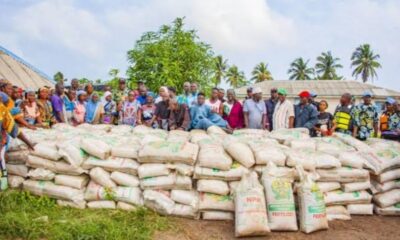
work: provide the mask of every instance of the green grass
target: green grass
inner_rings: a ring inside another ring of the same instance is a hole
[[[155,231],[160,231],[170,229],[171,225],[166,217],[162,217],[151,211],[141,208],[136,211],[132,212],[117,210],[86,209],[82,210],[57,206],[55,200],[45,197],[37,197],[25,192],[12,190],[0,193],[0,239],[72,239],[76,240],[93,239],[150,239]]]

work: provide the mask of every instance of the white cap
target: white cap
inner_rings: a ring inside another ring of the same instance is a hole
[[[252,93],[255,94],[262,93],[262,89],[260,87],[257,87],[253,88],[253,89]]]

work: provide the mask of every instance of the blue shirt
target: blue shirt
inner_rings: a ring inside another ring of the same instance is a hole
[[[310,130],[310,132],[311,132],[318,121],[318,112],[315,107],[309,104],[302,106],[301,104],[297,104],[296,106],[295,104],[295,128],[306,128]]]
[[[143,96],[141,95],[137,97],[136,100],[142,105],[146,104],[146,101],[147,95]]]

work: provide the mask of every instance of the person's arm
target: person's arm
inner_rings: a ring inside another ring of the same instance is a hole
[[[378,112],[376,109],[374,116],[374,127],[373,125],[374,131],[374,137],[376,138],[378,137],[379,127],[379,119]]]
[[[18,135],[18,138],[27,145],[30,150],[34,150],[34,146],[33,145],[26,137],[21,131]]]
[[[263,130],[265,130],[266,129],[268,120],[267,121],[267,116],[268,115],[264,114],[263,113],[261,122],[262,126],[261,124]]]
[[[174,130],[176,129],[176,125],[175,112],[171,110],[169,116],[168,122],[170,130]]]
[[[244,112],[244,127],[247,128],[248,128],[249,124],[249,113],[248,112]]]
[[[185,107],[185,111],[184,118],[183,122],[180,128],[179,129],[186,131],[189,129],[190,123],[190,118],[189,111],[187,107]]]
[[[290,116],[289,119],[289,128],[294,128],[294,116]]]
[[[223,112],[224,106],[223,108],[223,103],[221,102],[219,109],[219,113],[218,113],[222,118],[223,114]]]
[[[138,117],[137,124],[140,125],[142,124],[142,108],[139,108],[138,111]]]
[[[310,108],[311,110],[308,121],[305,123],[304,127],[309,128],[307,129],[312,130],[317,123],[318,121],[318,112],[315,107],[312,107]]]

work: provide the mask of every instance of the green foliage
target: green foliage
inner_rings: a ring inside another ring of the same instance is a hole
[[[296,59],[290,64],[290,68],[288,71],[290,81],[291,80],[311,80],[313,75],[314,75],[314,69],[308,67],[309,60],[305,61],[304,60],[302,57]]]
[[[59,72],[55,73],[53,77],[54,81],[63,83],[64,81],[64,76],[62,72],[58,71]]]
[[[178,18],[174,20],[172,25],[164,25],[156,32],[145,32],[136,43],[133,49],[128,51],[128,59],[131,65],[127,71],[127,75],[131,81],[143,80],[151,90],[157,91],[160,86],[175,86],[178,92],[182,91],[184,81],[192,81],[196,82],[206,91],[213,86],[212,82],[212,78],[214,74],[214,57],[210,45],[200,41],[194,30],[184,30],[184,25],[183,18]]]
[[[343,68],[342,64],[336,63],[341,59],[337,58],[334,58],[329,50],[328,52],[324,52],[320,54],[322,55],[317,57],[317,62],[315,66],[316,73],[318,74],[317,79],[324,80],[339,80],[343,78],[339,76],[338,76],[336,72],[337,68]]]
[[[244,86],[248,83],[246,79],[245,78],[244,73],[243,71],[239,71],[238,67],[236,65],[232,65],[228,70],[226,74],[226,81],[234,88],[236,88]]]
[[[262,62],[255,66],[252,72],[252,76],[251,80],[255,81],[256,83],[261,82],[267,80],[273,80],[272,74],[271,73],[268,69],[268,64]]]
[[[215,62],[214,76],[213,78],[215,86],[218,86],[222,81],[225,77],[226,73],[226,70],[228,66],[227,61],[225,58],[224,60],[222,55],[218,55],[215,59],[214,58]]]
[[[78,81],[80,85],[84,85],[90,83],[94,83],[92,81],[87,78],[83,77],[83,78],[78,79]]]
[[[161,217],[155,213],[141,208],[133,212],[129,212],[118,210],[103,210],[85,209],[83,210],[57,206],[55,200],[45,197],[39,197],[33,196],[26,192],[12,191],[0,192],[0,210],[2,215],[0,219],[0,239],[72,239],[70,240],[80,239],[151,239],[153,232],[170,228],[170,225],[165,217]]]
[[[351,57],[351,62],[352,60],[351,66],[355,68],[353,71],[352,76],[355,76],[357,79],[360,74],[364,83],[368,81],[369,79],[373,80],[377,75],[376,70],[377,68],[381,68],[381,64],[377,61],[380,57],[380,55],[378,54],[374,54],[369,44],[363,44],[356,48]]]
[[[120,79],[119,75],[120,71],[119,69],[111,69],[108,74],[111,78],[107,83],[107,85],[111,86],[113,90],[114,89],[117,89],[119,84],[119,77]]]

